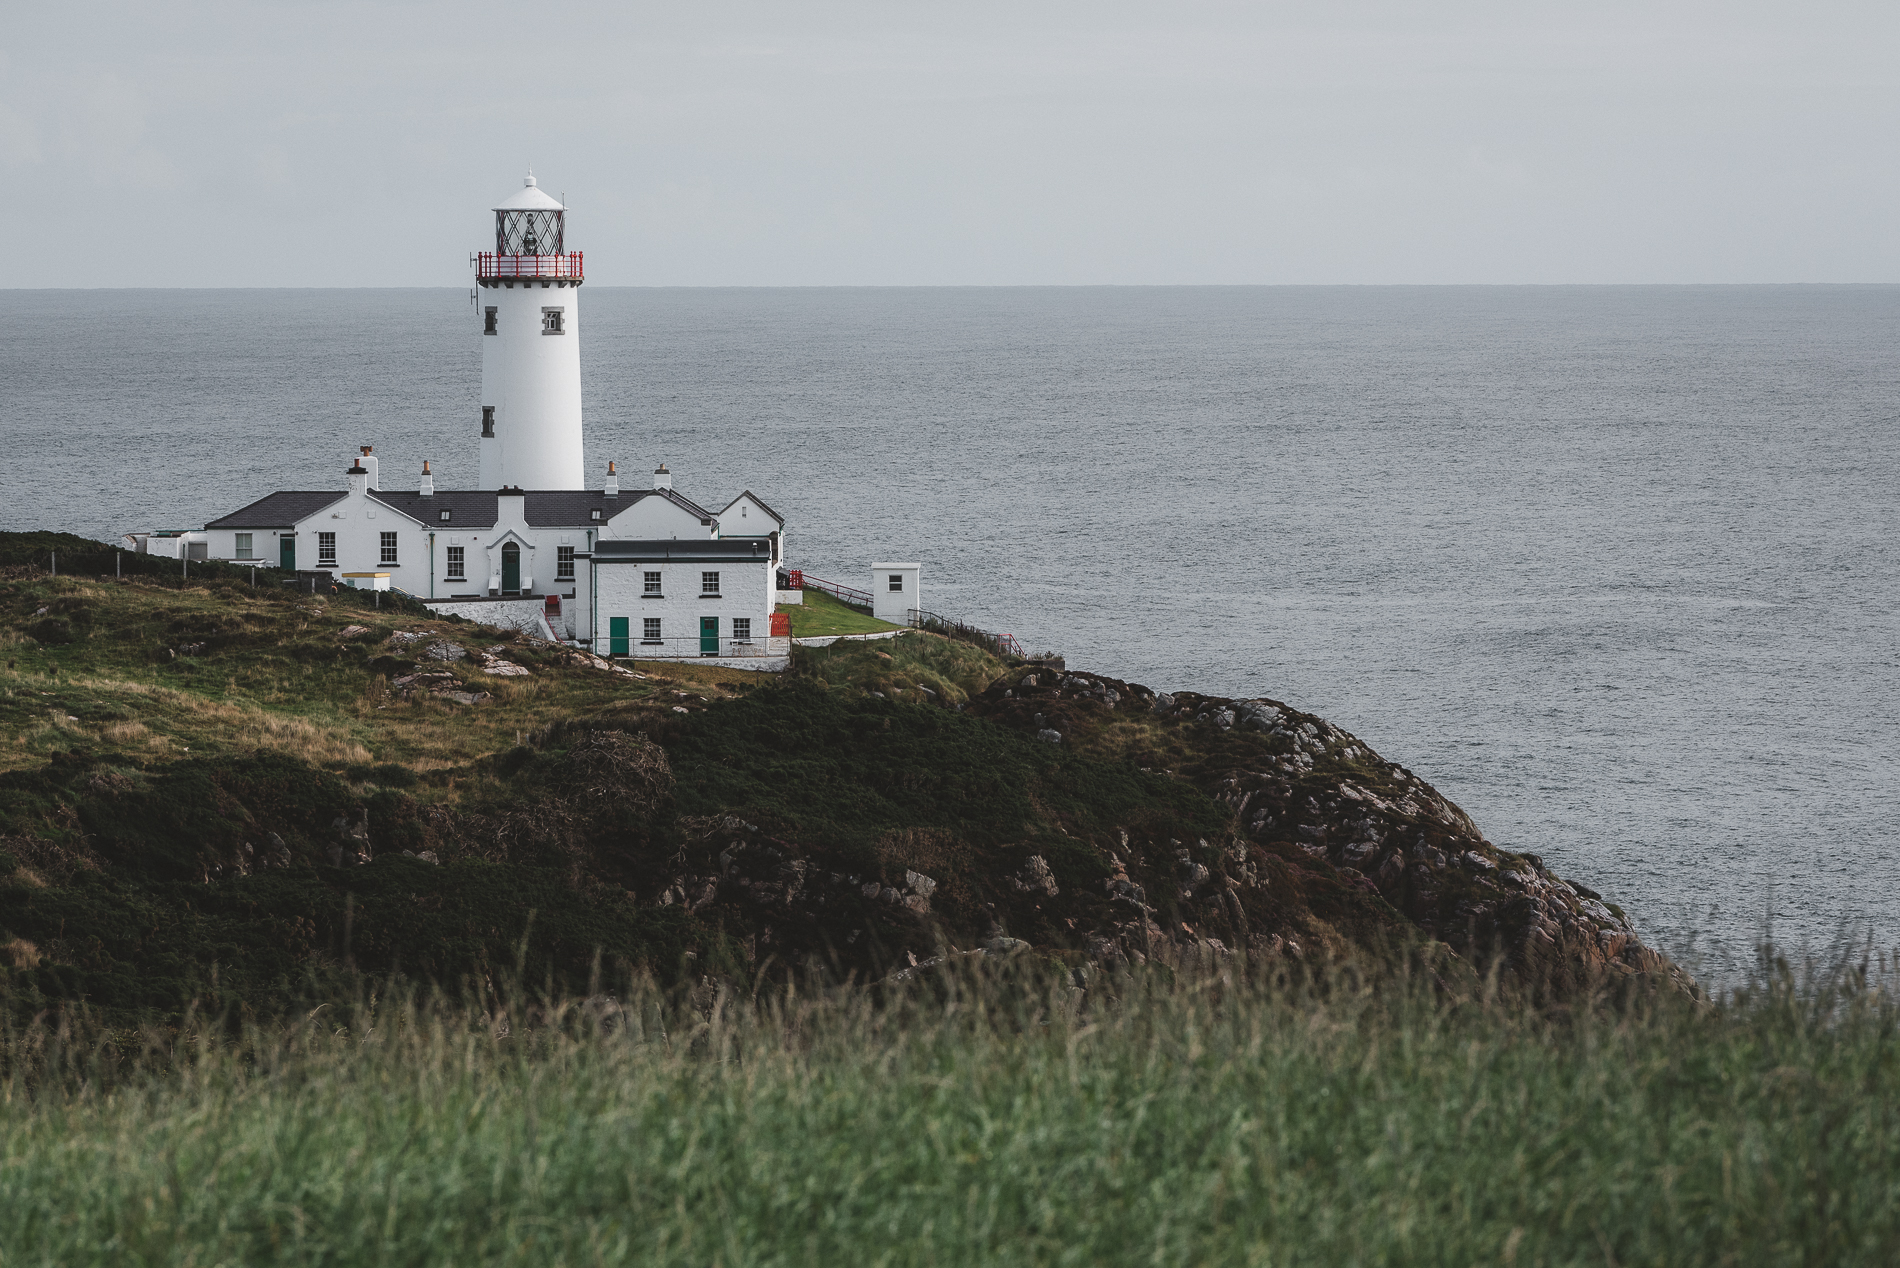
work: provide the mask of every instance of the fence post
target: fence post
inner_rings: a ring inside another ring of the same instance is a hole
[[[181,579],[188,579],[188,546],[181,547]]]
[[[56,552],[49,551],[49,566],[51,575],[57,577]]]
[[[122,578],[122,551],[115,551],[115,579]]]

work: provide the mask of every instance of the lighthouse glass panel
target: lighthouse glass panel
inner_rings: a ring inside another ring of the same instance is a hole
[[[505,255],[522,255],[533,256],[562,254],[564,231],[564,212],[545,210],[503,211],[496,213],[497,253]]]

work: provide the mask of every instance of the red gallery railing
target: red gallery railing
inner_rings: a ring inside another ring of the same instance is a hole
[[[583,280],[583,253],[577,252],[564,255],[511,255],[483,252],[478,254],[478,279],[555,278]]]

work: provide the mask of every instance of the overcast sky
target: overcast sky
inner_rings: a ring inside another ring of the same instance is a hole
[[[1900,3],[1448,0],[1438,3],[1035,3],[468,3],[16,3],[0,28],[0,162],[14,243],[4,286],[458,286],[490,229],[486,208],[518,186],[526,165],[572,205],[570,247],[587,251],[589,280],[614,285],[1899,281]]]

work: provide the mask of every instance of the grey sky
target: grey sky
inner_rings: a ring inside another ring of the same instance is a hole
[[[454,285],[467,280],[466,253],[483,245],[487,206],[517,186],[526,163],[573,207],[573,244],[589,253],[589,279],[611,285],[1896,281],[1900,4],[1651,2],[1217,3],[532,3],[27,4],[13,0],[0,31],[0,164],[16,246],[5,286]]]

